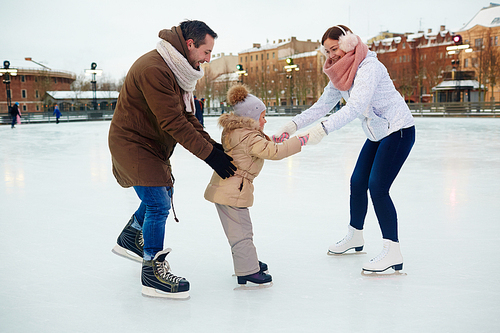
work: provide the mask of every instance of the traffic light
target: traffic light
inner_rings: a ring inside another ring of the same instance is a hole
[[[462,43],[462,36],[460,35],[454,35],[453,38],[452,38],[455,45],[461,45]]]
[[[286,61],[287,65],[293,65],[294,63],[293,64],[293,59],[291,58],[287,58]]]
[[[236,67],[238,71],[242,71],[243,70],[243,66],[241,64],[237,64]]]

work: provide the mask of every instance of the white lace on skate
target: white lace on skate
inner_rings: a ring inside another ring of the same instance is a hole
[[[342,246],[349,242],[353,238],[354,234],[354,230],[349,228],[348,231],[347,235],[341,240],[339,241],[335,244],[337,247]]]
[[[141,247],[142,249],[144,246],[144,240],[142,230],[139,234],[139,241],[138,239],[139,244]]]
[[[163,262],[156,262],[157,268],[157,270],[160,276],[164,279],[170,281],[174,283],[180,283],[178,282],[184,278],[182,277],[178,277],[171,273],[170,272],[170,266],[168,262],[169,261],[164,260]]]
[[[386,257],[389,251],[390,243],[388,242],[384,242],[382,251],[381,252],[381,253],[374,258],[369,261],[370,263],[374,263],[380,261]]]

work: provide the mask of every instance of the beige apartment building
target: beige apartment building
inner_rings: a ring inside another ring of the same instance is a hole
[[[238,81],[247,85],[253,94],[262,99],[268,106],[289,105],[307,105],[313,103],[320,96],[326,81],[322,78],[318,80],[318,76],[323,76],[321,69],[325,58],[318,50],[320,44],[319,41],[299,41],[295,36],[285,40],[281,39],[265,44],[254,43],[251,48],[239,52],[237,56],[216,55],[210,63],[202,65],[206,76],[198,82],[196,92],[210,101],[209,106],[217,106],[221,103],[225,103],[225,95],[230,86]],[[291,72],[287,72],[285,68],[287,58],[292,58],[297,67]],[[237,71],[236,65],[241,65],[243,70]]]
[[[463,45],[469,45],[469,49],[462,50],[458,55],[460,69],[464,71],[474,71],[477,81],[486,88],[483,101],[500,101],[500,20],[500,4],[490,3],[490,6],[482,8],[469,22],[455,33],[462,35]]]

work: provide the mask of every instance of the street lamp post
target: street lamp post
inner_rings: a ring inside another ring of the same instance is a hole
[[[299,69],[298,65],[294,64],[293,59],[291,58],[287,58],[286,61],[287,65],[283,67],[285,69],[287,73],[286,78],[291,80],[290,81],[290,104],[292,108],[293,106],[293,92],[294,88],[293,83],[293,70],[298,71]]]
[[[96,87],[96,75],[101,77],[102,73],[102,70],[96,69],[97,68],[97,64],[95,62],[91,62],[91,69],[87,69],[86,72],[87,75],[92,75],[92,79],[91,81],[93,93],[93,109],[97,111],[97,106]]]
[[[242,68],[244,67],[240,64],[239,64],[235,67],[237,67],[237,71],[234,73],[238,74],[238,78],[239,78],[238,82],[243,84],[244,82],[244,77],[249,75],[248,74],[247,71]]]
[[[6,60],[5,60],[3,64],[4,65],[3,69],[0,69],[0,76],[4,76],[3,82],[6,86],[7,107],[9,113],[10,112],[11,106],[11,102],[10,81],[10,76],[16,76],[17,74],[17,69],[11,69],[10,66],[10,62]]]
[[[462,44],[462,37],[459,35],[455,35],[453,38],[455,45],[446,47],[447,53],[450,55],[456,55],[456,59],[452,60],[452,79],[456,81],[456,98],[459,103],[461,99],[460,84],[460,80],[463,78],[459,69],[460,67],[460,54],[462,50],[467,53],[472,52],[472,49],[469,44]]]

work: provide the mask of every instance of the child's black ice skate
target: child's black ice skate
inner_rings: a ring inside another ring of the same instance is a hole
[[[259,264],[260,272],[267,272],[268,270],[268,265],[266,263],[259,261]]]
[[[272,282],[272,276],[269,274],[264,273],[260,271],[259,272],[252,274],[244,276],[237,276],[238,284],[245,284],[248,282],[246,281],[251,282],[257,284],[263,284],[267,283]]]
[[[170,247],[157,253],[153,259],[148,261],[144,260],[142,266],[142,274],[141,278],[143,287],[142,288],[142,294],[146,296],[154,297],[175,298],[179,299],[188,298],[190,285],[186,279],[173,275],[170,271],[170,266],[167,260],[166,262],[166,257],[171,251]]]
[[[142,230],[138,230],[132,227],[132,223],[134,222],[134,216],[133,214],[129,221],[122,231],[117,240],[117,244],[112,250],[113,253],[138,262],[142,262],[143,254],[144,241],[143,240]]]

